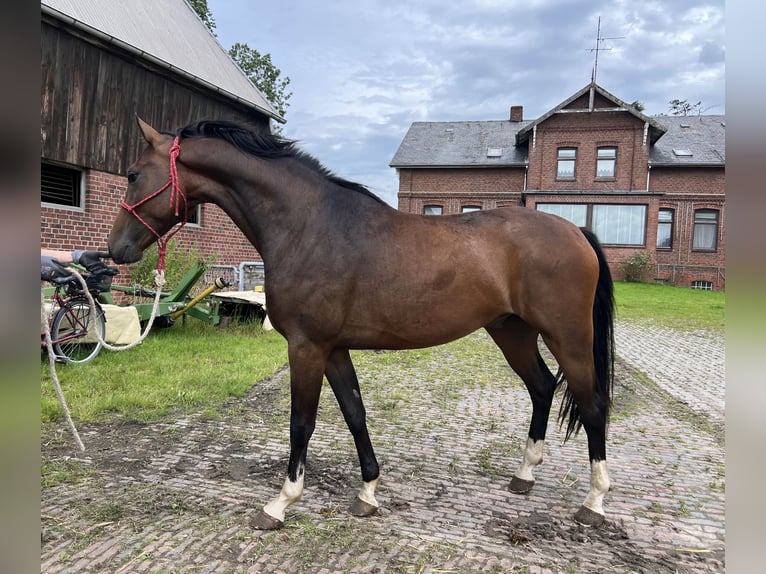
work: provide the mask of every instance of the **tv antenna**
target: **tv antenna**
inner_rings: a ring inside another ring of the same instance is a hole
[[[607,40],[623,39],[626,37],[601,37],[601,19],[599,15],[598,21],[597,34],[595,47],[587,50],[592,53],[595,52],[595,57],[594,66],[592,72],[592,83],[596,83],[599,52],[602,51],[609,51],[613,49],[610,47],[602,47],[602,44]]]

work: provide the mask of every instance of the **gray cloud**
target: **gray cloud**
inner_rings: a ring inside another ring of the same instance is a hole
[[[291,97],[284,134],[301,142],[302,147],[339,175],[363,183],[395,206],[398,185],[396,174],[388,165],[412,121],[449,121],[508,118],[509,105],[524,105],[526,118],[538,117],[589,83],[593,67],[597,20],[601,16],[602,36],[619,38],[601,42],[597,82],[625,101],[642,100],[649,114],[667,113],[667,101],[678,98],[716,106],[711,112],[724,113],[724,0],[673,2],[646,0],[639,5],[629,0],[476,0],[463,2],[382,0],[337,0],[326,3],[292,0],[275,3],[254,3],[247,0],[209,0],[220,42],[227,48],[237,40],[272,56],[273,61],[291,81]]]
[[[725,48],[715,42],[709,41],[704,44],[701,49],[699,55],[699,63],[706,65],[722,64],[725,60]]]

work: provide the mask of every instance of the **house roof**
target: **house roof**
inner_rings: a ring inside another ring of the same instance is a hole
[[[527,157],[527,149],[515,145],[517,131],[525,126],[530,122],[512,122],[506,120],[500,121],[416,122],[412,124],[389,165],[393,167],[459,167],[525,166]]]
[[[185,0],[55,0],[41,0],[41,9],[43,14],[72,25],[92,35],[188,79],[201,86],[254,109],[280,122],[285,121],[233,60]]]
[[[699,115],[697,116],[662,116],[657,119],[668,131],[657,141],[650,151],[649,163],[653,166],[677,166],[681,165],[696,166],[725,166],[725,115]]]
[[[652,144],[650,152],[650,166],[725,166],[725,115],[698,116],[647,116],[594,83],[589,85],[537,119],[518,122],[506,120],[438,122],[413,122],[389,165],[395,168],[482,167],[500,166],[504,167],[525,166],[528,158],[528,140],[533,128],[556,113],[562,113],[573,102],[588,93],[592,86],[595,92],[614,103],[614,107],[632,115],[648,125],[649,140]]]
[[[597,84],[595,83],[590,83],[567,99],[537,119],[531,122],[524,129],[520,130],[517,136],[517,143],[523,143],[528,139],[534,127],[540,124],[553,115],[566,109],[576,100],[588,93],[591,89],[604,98],[614,103],[614,107],[609,110],[617,109],[629,113],[645,123],[649,124],[649,140],[652,144],[659,139],[665,132],[664,127],[657,122],[655,118],[645,115],[631,105],[618,98]],[[596,111],[605,108],[595,108]]]

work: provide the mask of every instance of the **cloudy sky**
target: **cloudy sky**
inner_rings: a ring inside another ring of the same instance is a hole
[[[589,83],[594,62],[598,21],[601,17],[601,37],[596,82],[622,100],[643,102],[649,115],[667,114],[670,99],[701,101],[703,110],[711,114],[725,114],[725,37],[723,0],[626,1],[622,0],[465,0],[458,2],[439,0],[334,0],[327,2],[304,0],[255,1],[250,0],[208,0],[220,43],[226,48],[240,41],[264,54],[270,53],[273,62],[291,82],[288,90],[292,92],[282,132],[340,176],[362,183],[395,207],[398,184],[396,172],[388,165],[413,121],[506,120],[511,105],[523,105],[525,120],[539,117]]]

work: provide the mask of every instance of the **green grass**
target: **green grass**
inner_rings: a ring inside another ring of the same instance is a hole
[[[104,350],[91,362],[80,365],[57,365],[57,375],[74,420],[79,422],[134,421],[146,422],[202,409],[212,413],[230,397],[241,396],[260,380],[267,378],[287,362],[286,341],[274,331],[266,332],[254,325],[239,325],[221,329],[190,319],[186,325],[178,324],[168,329],[154,330],[141,345],[129,350],[118,352]],[[47,356],[41,355],[41,417],[44,422],[60,420],[63,416],[51,378]]]
[[[641,283],[615,282],[615,296],[618,320],[642,321],[681,330],[711,329],[722,330],[725,325],[725,292],[706,291],[655,284]]]

